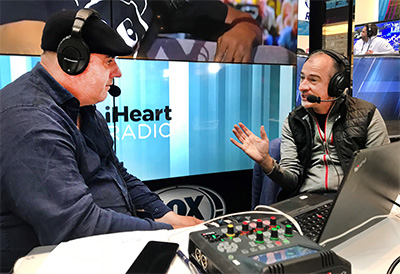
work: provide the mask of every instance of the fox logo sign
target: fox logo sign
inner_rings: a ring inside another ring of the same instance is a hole
[[[202,220],[207,220],[224,215],[226,210],[225,203],[221,196],[213,190],[201,186],[189,185],[179,186],[166,188],[156,191],[155,191],[169,208],[170,207],[174,212],[181,215],[192,216]]]

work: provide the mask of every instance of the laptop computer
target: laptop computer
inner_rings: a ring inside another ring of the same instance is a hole
[[[351,167],[345,176],[336,195],[309,193],[299,195],[271,205],[295,218],[299,223],[305,236],[326,247],[331,248],[354,236],[369,227],[384,219],[383,217],[375,217],[389,214],[400,191],[400,142],[395,142],[387,145],[359,150],[354,153]],[[307,228],[309,222],[311,222],[311,227]],[[357,226],[361,227],[352,231]],[[359,226],[365,222],[365,225]]]

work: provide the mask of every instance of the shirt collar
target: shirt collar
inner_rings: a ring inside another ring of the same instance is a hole
[[[57,82],[46,70],[42,65],[38,62],[34,68],[32,69],[32,73],[35,77],[39,83],[43,88],[43,91],[47,93],[56,103],[58,105],[65,111],[72,120],[76,122],[78,117],[80,104],[79,100],[75,97],[66,89]]]

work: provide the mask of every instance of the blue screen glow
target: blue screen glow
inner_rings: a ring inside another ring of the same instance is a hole
[[[288,65],[230,64],[195,62],[183,62],[116,59],[123,75],[114,82],[122,89],[122,94],[117,99],[110,96],[103,102],[97,104],[97,108],[104,116],[108,122],[112,137],[115,138],[117,157],[123,162],[128,171],[143,180],[150,180],[239,170],[252,169],[254,162],[230,142],[229,138],[234,136],[232,132],[233,125],[242,122],[259,136],[259,126],[264,125],[270,139],[279,137],[283,120],[294,106],[295,74],[295,67]],[[30,70],[41,58],[21,56],[0,56],[1,69],[0,82],[2,88],[20,75]]]

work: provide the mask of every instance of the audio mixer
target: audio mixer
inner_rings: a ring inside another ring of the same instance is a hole
[[[274,215],[260,215],[263,217],[257,217],[246,215],[222,220],[207,229],[190,233],[189,238],[189,250],[190,260],[202,271],[208,273],[330,273],[339,273],[344,274],[351,273],[351,266],[349,262],[340,257],[332,251],[323,247],[294,231],[290,224],[284,225],[278,222]]]

